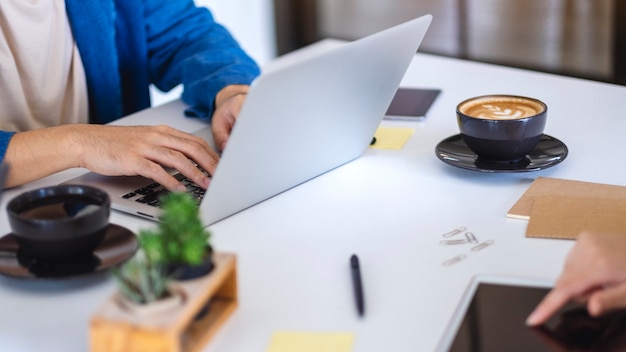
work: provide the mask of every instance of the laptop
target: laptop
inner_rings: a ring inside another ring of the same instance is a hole
[[[316,53],[265,72],[253,82],[208,188],[199,203],[203,224],[209,225],[241,211],[353,160],[362,155],[367,148],[431,22],[432,16],[426,15],[327,51]],[[142,187],[160,187],[141,177],[113,177],[88,173],[63,183],[92,185],[107,191],[111,197],[112,208],[157,221],[160,211],[157,200],[153,205],[137,201],[140,197],[127,195]],[[210,126],[195,133],[205,138],[211,139]]]
[[[0,194],[4,188],[5,182],[8,175],[9,167],[10,166],[6,163],[4,163],[0,162]]]

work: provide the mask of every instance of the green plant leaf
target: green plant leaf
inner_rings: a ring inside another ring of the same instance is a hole
[[[120,289],[120,293],[130,300],[139,303],[144,304],[158,300],[167,296],[167,289],[170,278],[161,267],[160,265],[153,265],[147,256],[138,253],[134,257],[119,268],[114,269],[113,273]]]
[[[181,192],[172,192],[161,198],[162,206],[162,214],[157,228],[151,231],[144,231],[140,232],[141,244],[151,261],[158,263],[185,263],[193,265],[201,262],[210,244],[210,232],[204,228],[200,218],[197,204],[190,194]]]

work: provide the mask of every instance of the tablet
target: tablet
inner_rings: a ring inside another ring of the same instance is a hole
[[[528,279],[491,276],[478,276],[473,278],[465,292],[438,346],[437,351],[455,352],[466,351],[476,352],[491,351],[605,351],[624,350],[626,346],[626,310],[618,311],[599,318],[591,318],[583,305],[570,303],[561,309],[543,326],[531,328],[525,325],[526,318],[549,291],[552,283],[547,281],[537,281]]]

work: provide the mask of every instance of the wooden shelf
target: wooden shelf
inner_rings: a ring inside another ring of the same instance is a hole
[[[206,345],[236,308],[237,300],[236,258],[234,254],[215,252],[213,257],[215,267],[208,276],[186,281],[177,281],[173,283],[174,288],[182,292],[184,297],[183,305],[179,308],[159,315],[141,316],[130,313],[120,302],[120,298],[117,293],[111,296],[92,318],[90,324],[90,346],[92,352],[121,352],[138,351],[161,352],[192,352],[199,351]],[[208,313],[200,318],[195,317],[210,303]]]

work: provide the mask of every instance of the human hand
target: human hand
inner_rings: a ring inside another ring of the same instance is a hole
[[[626,347],[626,340],[624,332],[626,328],[624,324],[626,321],[626,312],[620,311],[598,317],[591,317],[585,308],[575,308],[562,313],[557,324],[551,328],[546,325],[531,328],[531,330],[539,340],[543,342],[548,349],[555,352],[596,351],[623,351]]]
[[[215,110],[212,119],[212,130],[215,144],[219,150],[224,150],[229,136],[235,123],[236,119],[239,114],[249,88],[247,85],[232,85],[224,88],[217,94],[215,101]]]
[[[174,168],[202,187],[208,187],[209,178],[197,168],[194,162],[210,174],[214,172],[219,157],[204,139],[166,126],[110,126],[82,124],[70,124],[17,133],[11,138],[4,160],[12,166],[8,176],[7,186],[11,187],[29,182],[69,168],[83,167],[100,174],[113,176],[128,175],[126,176],[140,175],[154,180],[170,190],[177,191],[185,191],[185,187],[167,172],[163,167]]]
[[[619,234],[582,233],[578,238],[576,243],[567,257],[563,272],[551,292],[544,298],[527,319],[527,325],[534,326],[542,324],[561,307],[571,300],[586,302],[588,312],[592,316],[598,316],[614,309],[626,307],[626,235]]]
[[[214,172],[219,158],[216,152],[201,138],[164,125],[156,126],[117,126],[76,125],[81,131],[76,137],[80,152],[78,158],[80,166],[104,175],[124,175],[128,176],[139,175],[152,179],[170,190],[177,191],[185,191],[185,187],[167,172],[164,167],[175,169],[189,178],[199,186],[206,188],[211,180],[193,163],[196,163],[210,174]]]

